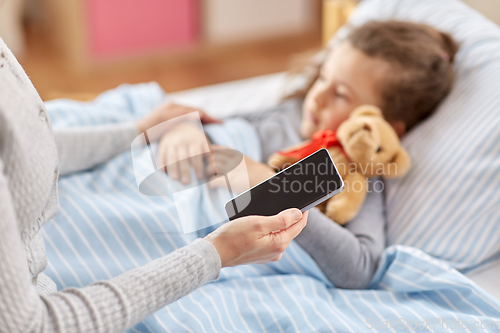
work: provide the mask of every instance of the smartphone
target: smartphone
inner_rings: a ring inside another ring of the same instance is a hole
[[[304,212],[339,193],[344,189],[344,183],[327,149],[320,149],[273,176],[228,201],[225,205],[225,209],[230,221],[242,217],[252,215],[271,216],[290,208],[297,208]]]

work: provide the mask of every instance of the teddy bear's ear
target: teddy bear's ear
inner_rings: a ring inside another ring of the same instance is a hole
[[[373,105],[363,105],[353,110],[350,116],[350,117],[363,116],[374,116],[383,118],[383,115],[381,109]]]
[[[401,147],[391,160],[386,164],[387,171],[384,175],[384,178],[390,178],[401,177],[405,175],[409,170],[411,166],[411,160],[408,154],[405,149]]]

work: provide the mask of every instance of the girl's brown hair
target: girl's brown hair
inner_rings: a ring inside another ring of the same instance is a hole
[[[408,130],[432,113],[441,100],[447,95],[451,88],[454,76],[453,65],[452,65],[458,46],[451,36],[426,25],[406,22],[392,21],[372,21],[352,30],[345,39],[357,49],[370,56],[387,61],[394,68],[386,79],[381,90],[383,104],[382,109],[387,121],[403,121]],[[303,97],[312,86],[318,77],[321,64],[317,62],[313,64],[309,64],[308,68],[313,74],[301,90],[289,95]]]

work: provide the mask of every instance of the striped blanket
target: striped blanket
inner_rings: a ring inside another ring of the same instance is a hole
[[[251,265],[223,269],[219,280],[208,284],[176,302],[169,305],[130,329],[131,332],[360,332],[408,331],[453,332],[500,331],[500,303],[460,273],[445,263],[411,247],[394,245],[386,249],[380,261],[378,270],[368,290],[343,290],[335,288],[326,278],[310,256],[293,241],[280,261],[265,265]],[[138,191],[129,151],[91,170],[61,177],[59,184],[60,210],[54,220],[48,222],[43,229],[48,258],[47,274],[55,281],[59,289],[72,286],[81,287],[97,280],[110,278],[175,250],[206,234],[210,229],[188,234],[181,233],[173,204],[168,197],[147,197]],[[54,127],[90,125],[136,119],[165,99],[164,93],[155,83],[131,86],[123,86],[102,95],[93,102],[85,103],[63,100],[48,102],[47,107]],[[259,155],[255,134],[243,120],[237,120],[228,124],[209,129],[211,137],[255,158]],[[207,204],[201,196],[198,201],[200,214],[210,215],[210,210],[220,211],[222,207],[216,201]]]

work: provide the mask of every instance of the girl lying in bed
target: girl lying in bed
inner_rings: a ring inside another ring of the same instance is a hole
[[[369,23],[353,30],[333,50],[329,51],[323,63],[317,65],[316,73],[304,90],[297,92],[276,108],[244,116],[255,128],[260,138],[264,162],[272,154],[309,138],[318,130],[330,129],[335,130],[357,106],[370,103],[381,108],[386,119],[393,127],[400,137],[432,113],[435,108],[450,90],[454,76],[452,62],[458,47],[450,36],[425,25],[403,22],[387,21]],[[385,222],[383,194],[374,190],[371,182],[368,194],[362,209],[356,218],[343,227],[335,223],[315,208],[310,211],[308,224],[296,240],[312,257],[336,287],[345,288],[367,288],[377,267],[378,259],[385,246],[384,226]],[[205,139],[204,133],[188,123],[179,125],[162,138],[159,151],[194,151]],[[251,187],[275,174],[273,169],[264,163],[245,158]],[[174,178],[189,181],[189,170],[185,169],[169,175]],[[159,157],[168,165],[168,157],[160,153]]]

